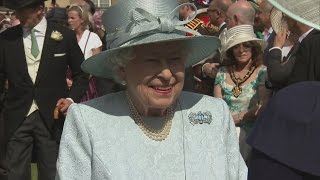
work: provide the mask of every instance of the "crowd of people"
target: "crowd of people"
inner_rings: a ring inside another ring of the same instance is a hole
[[[91,0],[74,0],[68,7],[59,7],[54,3],[48,10],[43,0],[5,0],[5,6],[14,11],[9,17],[0,14],[0,176],[0,180],[30,180],[30,162],[37,163],[39,180],[102,179],[176,179],[285,180],[320,180],[320,144],[318,140],[320,124],[320,0],[120,0],[103,12],[95,7]]]

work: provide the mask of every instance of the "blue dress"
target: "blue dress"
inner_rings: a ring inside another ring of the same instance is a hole
[[[113,94],[109,94],[93,100],[88,101],[83,104],[74,104],[69,108],[61,141],[57,166],[57,180],[111,180],[125,180],[129,179],[144,180],[214,180],[247,180],[247,168],[240,154],[234,125],[227,106],[223,100],[199,94],[184,92],[180,95],[173,119],[170,133],[164,141],[154,141],[147,137],[131,117],[124,91]],[[192,122],[191,114],[211,114],[211,122],[196,123]]]

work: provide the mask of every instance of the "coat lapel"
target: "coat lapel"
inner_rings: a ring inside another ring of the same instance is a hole
[[[48,67],[48,62],[50,58],[52,47],[55,45],[53,40],[50,37],[53,28],[52,26],[49,22],[47,25],[47,29],[46,30],[44,42],[42,50],[41,58],[40,63],[38,70],[38,72],[36,78],[35,85],[37,85],[46,74],[46,69],[44,68]]]
[[[26,59],[24,46],[23,39],[23,32],[22,25],[21,27],[20,25],[16,27],[16,34],[15,41],[11,41],[12,43],[13,44],[8,44],[9,49],[13,50],[12,54],[14,57],[15,58],[10,58],[11,60],[9,61],[17,61],[12,63],[19,69],[21,69],[23,76],[26,76],[27,83],[31,85],[33,85],[33,83],[30,76],[28,72],[27,62]],[[20,53],[14,53],[16,52],[22,52]]]

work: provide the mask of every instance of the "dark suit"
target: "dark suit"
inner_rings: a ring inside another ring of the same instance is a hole
[[[286,57],[285,56],[283,62],[282,59],[282,52],[281,50],[277,48],[273,49],[268,53],[266,61],[267,71],[268,69],[268,82],[270,82],[270,85],[269,85],[272,89],[277,91],[278,90],[288,85],[287,84],[287,83],[290,76],[295,62],[297,50],[299,49],[298,41],[292,48]]]
[[[320,93],[320,81],[306,81],[293,84],[286,87],[277,92],[270,100],[262,113],[258,117],[252,130],[247,140],[248,144],[254,148],[252,159],[249,165],[249,175],[248,180],[270,180],[320,180],[320,143],[319,139],[320,135]]]
[[[48,22],[43,47],[40,63],[35,83],[33,83],[28,72],[23,40],[23,30],[21,26],[12,27],[0,35],[0,95],[4,88],[4,83],[7,78],[9,84],[7,96],[3,108],[5,123],[5,136],[6,142],[10,139],[27,119],[27,114],[34,99],[39,109],[38,115],[44,122],[44,126],[52,135],[55,134],[54,130],[53,111],[59,98],[72,98],[75,102],[79,102],[87,87],[88,83],[88,75],[81,70],[80,66],[84,58],[82,53],[77,43],[75,35],[72,31],[57,24],[53,24]],[[66,70],[68,66],[71,68],[73,76],[73,85],[69,92],[66,82]],[[63,35],[63,39],[58,41],[51,38],[52,31],[58,31]],[[53,56],[56,54],[65,54],[65,56]]]
[[[273,31],[270,35],[266,42],[267,44],[264,50],[263,61],[265,65],[268,63],[268,56],[270,52],[269,51],[271,47],[272,49],[273,45],[276,35],[277,34]]]
[[[288,84],[292,84],[297,82],[306,81],[320,81],[320,31],[316,30],[312,30],[302,41],[298,50],[292,72],[289,79]]]

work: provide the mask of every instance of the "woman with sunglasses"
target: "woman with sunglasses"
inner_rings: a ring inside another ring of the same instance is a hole
[[[240,151],[243,157],[246,161],[249,159],[251,150],[249,146],[246,144],[245,140],[250,130],[253,126],[255,118],[263,105],[267,102],[270,92],[265,87],[266,71],[266,67],[262,65],[262,49],[260,44],[261,40],[256,38],[252,25],[240,25],[232,28],[222,34],[222,54],[227,62],[228,65],[219,69],[215,82],[214,91],[214,96],[224,99],[228,105],[233,117],[234,122],[238,128],[238,133],[240,144]]]

